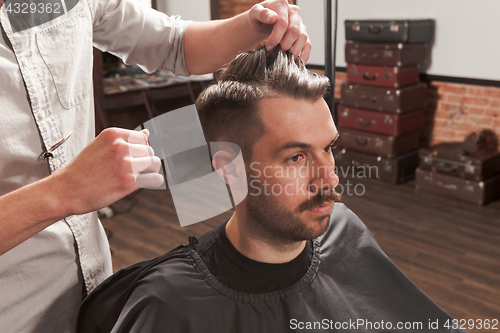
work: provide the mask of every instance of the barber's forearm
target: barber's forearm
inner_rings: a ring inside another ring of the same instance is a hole
[[[204,74],[216,71],[233,59],[238,53],[254,49],[258,44],[268,36],[268,34],[257,32],[250,27],[248,16],[248,11],[244,13],[229,19],[204,22],[196,22],[189,25],[185,33],[184,42],[186,63],[188,71],[192,74]]]
[[[58,197],[59,193],[54,176],[50,176],[46,178],[11,192],[0,197],[0,256],[52,224],[68,215]]]

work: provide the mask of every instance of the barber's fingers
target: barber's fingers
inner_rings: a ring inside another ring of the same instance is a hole
[[[311,52],[312,46],[312,45],[308,36],[306,43],[302,49],[301,54],[300,52],[300,57],[303,63],[305,63],[309,60]]]
[[[292,43],[289,43],[288,48],[282,44],[282,40],[285,35],[289,29],[296,31],[295,30],[300,27],[295,16],[290,17],[290,7],[293,5],[289,5],[286,1],[275,1],[270,3],[268,8],[274,11],[277,15],[277,16],[273,24],[272,32],[271,33],[267,40],[266,45],[267,50],[271,50],[279,44],[281,43],[282,49],[286,50],[291,47]],[[293,18],[292,23],[289,19]],[[295,12],[295,8],[291,10]],[[298,11],[298,7],[292,6],[297,8]]]
[[[132,144],[135,144],[148,145],[148,141],[147,140],[149,136],[149,130],[145,129],[141,131],[134,131],[126,130],[127,132],[127,138],[123,138],[128,142]]]
[[[136,158],[132,159],[132,165],[133,173],[135,180],[136,184],[139,188],[154,187],[158,187],[162,185],[164,181],[164,179],[162,175],[158,173],[161,167],[161,161],[158,157],[154,156],[146,157]]]
[[[311,44],[308,36],[306,32],[305,34],[306,29],[305,25],[302,24],[301,28],[301,32],[299,36],[294,42],[291,48],[290,49],[296,59],[299,55],[304,64],[309,58],[309,57],[311,49]],[[305,32],[303,34],[302,31],[303,31]]]
[[[131,158],[130,161],[133,173],[135,178],[136,177],[142,172],[152,173],[150,172],[158,173],[161,167],[161,160],[156,156],[147,156],[149,157]]]
[[[152,147],[144,145],[145,144],[130,144],[129,142],[128,146],[129,150],[129,155],[132,157],[137,158],[141,157],[154,156],[154,151]]]
[[[140,174],[136,179],[136,184],[139,188],[143,188],[158,187],[162,185],[164,181],[164,180],[163,176],[157,173],[148,173],[144,174]]]

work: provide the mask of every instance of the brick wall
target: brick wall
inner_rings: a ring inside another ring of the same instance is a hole
[[[427,121],[427,126],[432,128],[432,143],[454,140],[460,140],[472,132],[478,131],[485,128],[494,130],[499,137],[500,135],[500,88],[472,85],[441,82],[432,81],[429,85]]]

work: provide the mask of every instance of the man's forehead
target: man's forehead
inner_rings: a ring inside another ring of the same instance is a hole
[[[300,142],[314,146],[327,145],[338,134],[334,124],[328,107],[326,103],[322,98],[316,101],[286,97],[265,98],[259,102],[259,116],[265,129],[260,145],[264,144],[268,148],[276,149],[288,142]]]

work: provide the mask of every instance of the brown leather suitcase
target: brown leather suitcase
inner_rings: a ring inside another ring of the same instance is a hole
[[[424,110],[422,109],[416,110],[399,115],[398,114],[352,108],[343,105],[339,105],[337,115],[338,125],[344,127],[372,132],[382,134],[398,136],[398,135],[420,130],[424,124]]]
[[[411,43],[419,43],[432,41],[434,34],[435,25],[434,20],[428,19],[424,20],[345,20],[345,27],[346,40],[362,41],[367,42]]]
[[[415,171],[418,166],[418,151],[413,151],[393,158],[389,158],[380,156],[357,151],[350,149],[343,148],[334,150],[335,162],[337,174],[340,178],[368,178],[375,179],[394,184],[401,184],[415,178]]]
[[[347,64],[347,80],[350,84],[354,83],[392,88],[398,88],[418,83],[419,81],[419,69],[417,65],[402,67],[375,66],[361,65]]]
[[[423,43],[419,44],[387,43],[359,43],[351,41],[347,41],[345,45],[345,61],[352,64],[378,66],[396,66],[400,67],[405,66],[422,64],[425,60],[427,48],[427,44]]]
[[[395,157],[419,148],[420,131],[412,132],[396,136],[385,135],[339,127],[338,129],[340,134],[338,141],[338,147],[352,149],[385,157]]]
[[[500,198],[500,175],[481,181],[469,180],[448,175],[436,173],[418,168],[416,172],[416,189],[430,192],[473,203],[480,205],[484,205]]]
[[[343,83],[341,86],[341,103],[347,106],[351,106],[363,109],[376,110],[399,114],[424,107],[426,102],[426,94],[427,86],[424,82],[398,89],[391,89],[365,85]]]
[[[497,150],[490,150],[480,149],[473,152],[467,152],[463,149],[464,143],[460,142],[451,142],[449,143],[442,143],[434,145],[429,148],[423,148],[419,150],[420,166],[421,169],[468,179],[479,181],[489,178],[500,173],[500,152]]]

